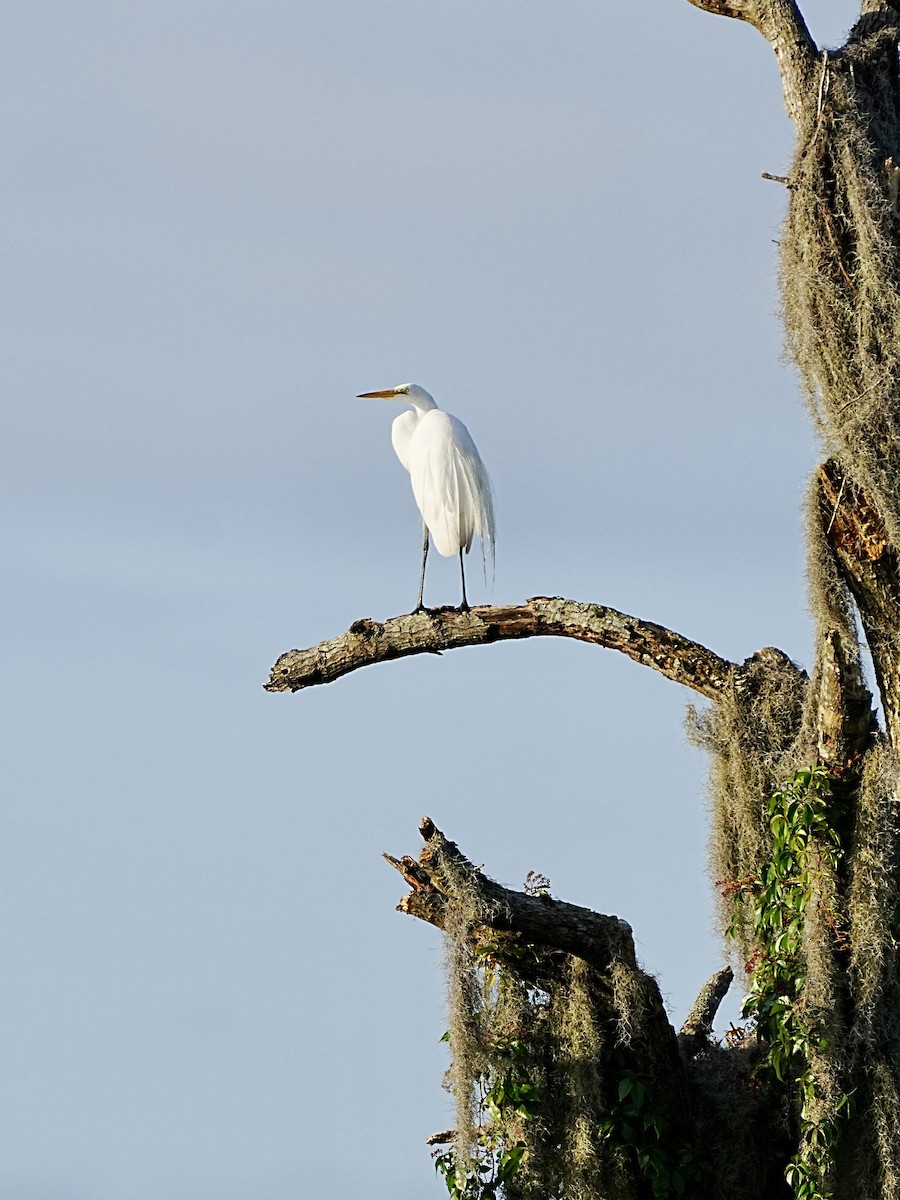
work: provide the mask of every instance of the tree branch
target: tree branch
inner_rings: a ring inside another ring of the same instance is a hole
[[[687,0],[694,6],[713,14],[735,19],[743,20],[756,26],[760,18],[758,12],[759,7],[758,0]]]
[[[398,910],[443,929],[456,894],[460,871],[475,887],[479,900],[478,923],[495,931],[521,934],[529,943],[549,949],[574,954],[602,970],[607,970],[612,953],[637,969],[631,927],[623,920],[545,896],[531,895],[505,888],[479,871],[426,815],[419,826],[425,845],[418,860],[405,856],[399,859],[387,854],[382,857],[401,874],[413,890],[398,904]]]
[[[733,980],[733,969],[727,965],[715,973],[703,987],[681,1029],[678,1036],[679,1048],[684,1058],[693,1058],[708,1044],[717,1011]]]
[[[900,13],[900,0],[862,0],[861,7],[861,15],[865,16],[881,12],[885,12]]]
[[[818,51],[795,0],[688,0],[694,6],[711,13],[744,21],[754,26],[772,46],[779,64],[786,106],[793,121],[798,124],[804,110],[804,102],[809,103],[809,82],[817,59]]]
[[[900,560],[889,540],[883,520],[868,496],[850,477],[836,459],[828,459],[819,469],[817,477],[819,489],[819,519],[856,603],[872,657],[888,731],[895,746],[900,745],[900,608],[897,601],[897,581],[900,576]],[[850,683],[851,698],[856,701],[850,723],[839,735],[844,738],[855,733],[857,743],[863,730],[864,708],[867,698],[859,684]]]
[[[796,0],[688,0],[692,5],[710,13],[744,21],[754,26],[772,43],[779,41],[795,42],[805,47],[814,58],[817,50]]]
[[[818,667],[819,697],[817,708],[817,750],[820,761],[832,772],[839,774],[858,762],[870,741],[875,726],[871,694],[866,686],[858,664],[849,657],[838,630],[828,630],[821,645]]]
[[[732,678],[735,665],[697,643],[663,627],[600,605],[586,604],[559,598],[536,597],[519,606],[482,606],[463,612],[447,608],[396,617],[382,623],[367,619],[356,621],[347,633],[305,650],[289,650],[275,662],[266,691],[295,691],[318,684],[329,683],[358,668],[411,655],[429,653],[504,640],[544,636],[569,637],[619,651],[710,698],[719,697]]]
[[[619,1007],[626,992],[635,1012],[640,1011],[641,1036],[630,1043],[639,1069],[652,1073],[661,1101],[667,1109],[674,1138],[686,1136],[689,1105],[683,1062],[655,980],[638,966],[631,927],[618,917],[606,915],[544,895],[532,895],[505,888],[479,871],[426,816],[419,827],[425,843],[418,859],[383,857],[404,876],[412,889],[397,909],[455,933],[463,932],[475,946],[496,946],[499,936],[512,935],[510,961],[523,979],[533,972],[535,980],[555,978],[557,984],[566,977],[567,956],[577,957],[594,969],[600,990],[594,997],[605,1008],[609,1020],[632,1019]],[[622,987],[623,974],[630,982],[617,1000],[616,986]],[[536,952],[533,967],[526,952],[530,947]]]

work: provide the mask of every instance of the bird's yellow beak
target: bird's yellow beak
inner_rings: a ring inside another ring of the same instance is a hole
[[[376,391],[360,394],[356,398],[396,398],[396,393],[395,389],[386,389],[388,390]]]

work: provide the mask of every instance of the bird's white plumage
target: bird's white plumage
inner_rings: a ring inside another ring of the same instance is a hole
[[[392,444],[399,460],[409,473],[413,492],[427,530],[440,554],[447,558],[469,550],[474,537],[478,536],[486,563],[489,556],[493,567],[495,534],[492,489],[488,475],[474,442],[465,425],[455,417],[439,409],[432,397],[416,384],[405,384],[386,391],[364,394],[368,397],[392,398],[410,404],[411,408],[392,422]]]
[[[436,409],[420,416],[408,443],[408,467],[414,496],[438,552],[448,558],[462,550],[469,551],[474,535],[478,535],[486,553],[493,552],[493,507],[489,481],[476,447],[466,427],[452,415]]]
[[[419,413],[413,410],[409,410],[403,413],[392,422],[391,433],[392,444],[399,460],[406,470],[410,473],[410,446],[411,440],[419,421]]]

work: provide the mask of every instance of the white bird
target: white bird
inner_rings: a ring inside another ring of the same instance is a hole
[[[381,398],[397,400],[413,406],[392,422],[392,444],[401,463],[410,475],[413,493],[424,522],[423,561],[416,612],[423,611],[424,582],[430,535],[439,553],[446,557],[459,556],[462,585],[461,612],[468,609],[462,551],[469,552],[474,535],[478,534],[485,563],[489,554],[493,570],[494,556],[494,519],[491,483],[479,453],[466,426],[454,416],[439,409],[432,396],[419,386],[411,383],[384,390],[362,394],[357,398]]]

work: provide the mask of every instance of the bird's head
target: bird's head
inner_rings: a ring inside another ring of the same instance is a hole
[[[396,400],[407,403],[421,411],[425,411],[437,407],[431,395],[418,385],[411,383],[405,383],[389,389],[360,394],[357,398],[380,398]]]

